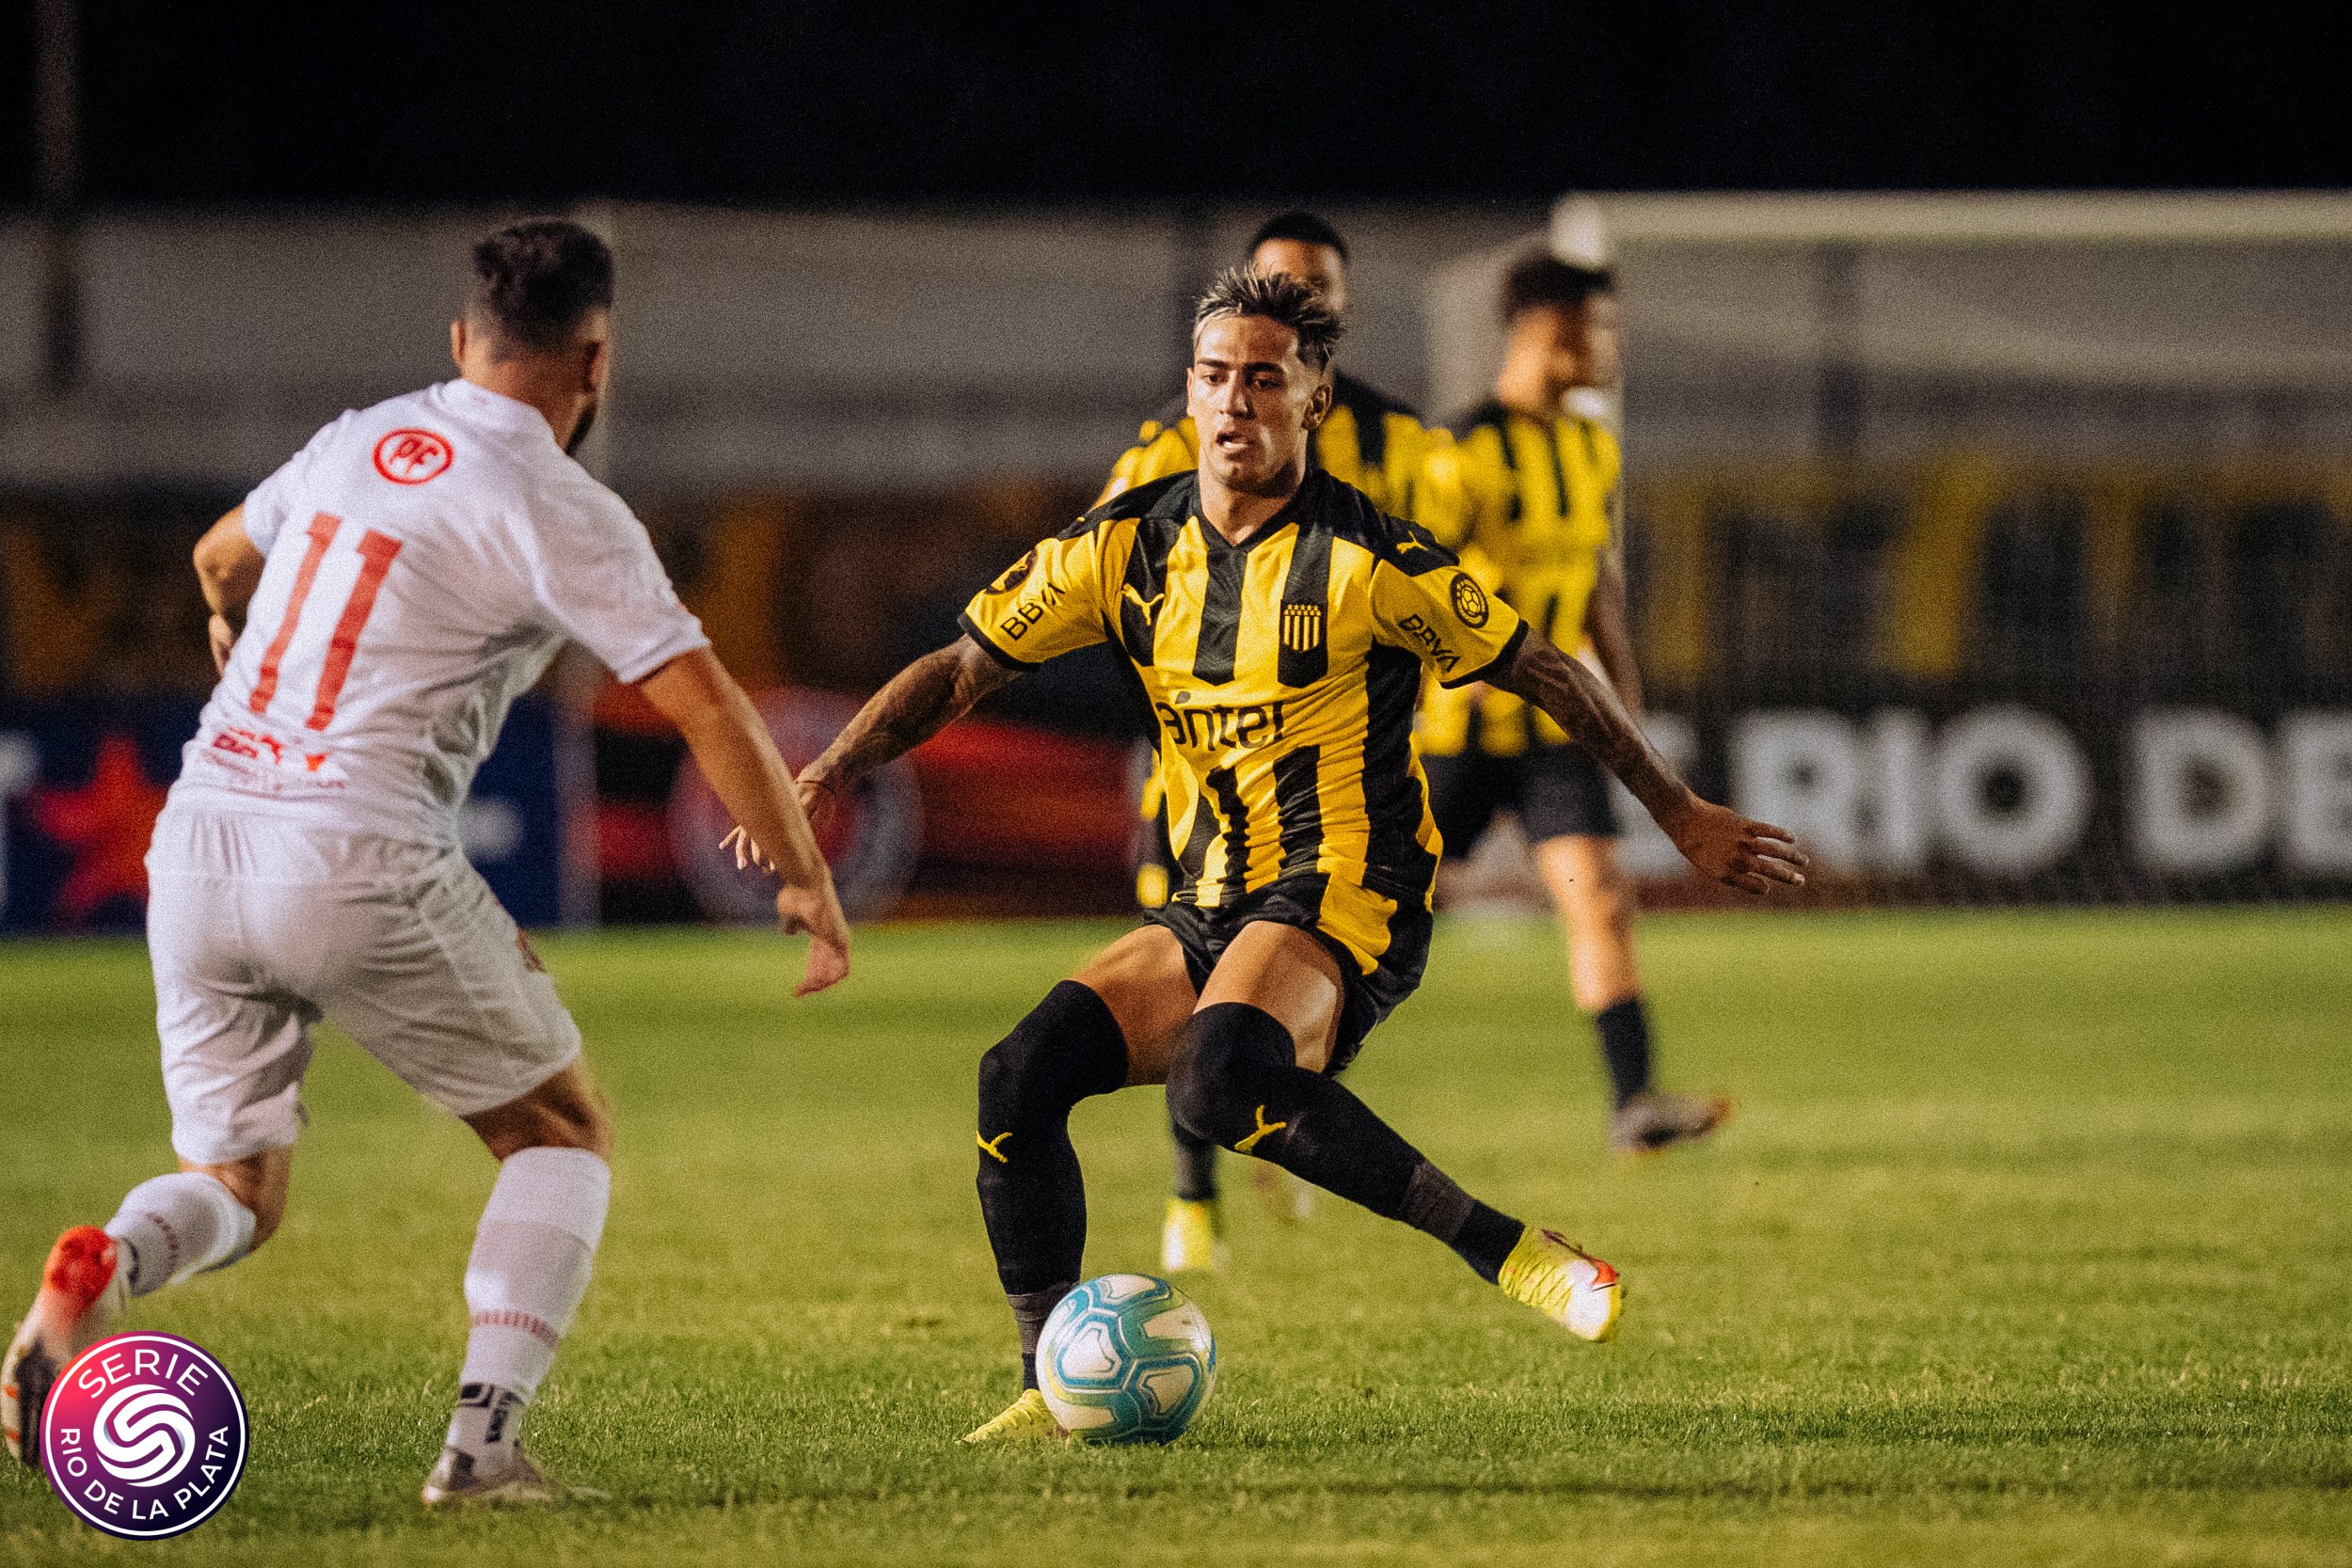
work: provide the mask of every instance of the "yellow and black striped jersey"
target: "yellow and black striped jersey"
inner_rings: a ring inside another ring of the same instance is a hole
[[[1344,372],[1334,372],[1332,412],[1316,433],[1310,450],[1311,464],[1366,493],[1382,512],[1411,517],[1413,487],[1424,466],[1427,435],[1413,409]],[[1141,484],[1197,469],[1199,439],[1181,399],[1140,428],[1137,442],[1120,456],[1097,504]]]
[[[1576,651],[1586,643],[1585,617],[1605,552],[1616,546],[1622,455],[1613,433],[1593,420],[1565,413],[1548,421],[1489,401],[1451,424],[1452,437],[1426,443],[1417,515],[1441,542],[1454,549],[1489,593],[1514,608],[1558,646]],[[1506,690],[1455,691],[1436,689],[1424,700],[1418,735],[1423,751],[1443,756],[1473,748],[1492,754],[1515,754],[1536,743],[1562,744],[1569,738],[1550,718]]]
[[[1524,634],[1518,615],[1492,598],[1425,530],[1382,514],[1361,493],[1323,472],[1310,473],[1291,503],[1242,545],[1231,545],[1200,516],[1198,476],[1188,471],[1120,495],[1036,547],[970,601],[960,625],[1003,663],[1022,669],[1093,642],[1116,644],[1133,666],[1158,721],[1157,767],[1180,874],[1173,899],[1214,909],[1289,876],[1319,876],[1368,889],[1394,906],[1427,906],[1438,843],[1410,732],[1422,669],[1454,685],[1507,670]]]

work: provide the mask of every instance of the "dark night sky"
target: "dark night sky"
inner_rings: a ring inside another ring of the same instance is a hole
[[[2253,8],[2219,8],[2186,28],[2054,0],[2031,11],[1889,4],[1534,3],[1190,8],[1100,0],[1076,30],[1042,27],[998,5],[645,3],[187,4],[185,0],[84,0],[87,183],[99,202],[634,198],[765,203],[1311,196],[1424,198],[1549,196],[1563,189],[2288,186],[2352,183],[2338,52],[2306,23],[2264,22]],[[0,149],[0,204],[30,199],[28,2],[1,0],[8,134]]]

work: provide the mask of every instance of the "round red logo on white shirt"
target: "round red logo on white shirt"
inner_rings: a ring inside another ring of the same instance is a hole
[[[400,484],[421,484],[437,477],[450,467],[454,457],[451,444],[439,435],[423,429],[406,428],[390,431],[375,445],[373,461],[378,473],[387,480]]]

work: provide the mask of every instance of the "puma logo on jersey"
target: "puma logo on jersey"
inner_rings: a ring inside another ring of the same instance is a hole
[[[1009,1157],[1001,1151],[1000,1146],[1013,1134],[1009,1130],[991,1140],[975,1132],[976,1143],[981,1150],[1001,1164],[1009,1164]]]
[[[1133,584],[1124,586],[1122,597],[1136,605],[1148,626],[1155,622],[1157,607],[1163,602],[1166,596],[1165,591],[1148,599],[1144,598]]]
[[[1281,1120],[1269,1123],[1264,1118],[1264,1106],[1261,1104],[1254,1108],[1253,1117],[1256,1123],[1256,1130],[1236,1143],[1233,1147],[1236,1153],[1248,1153],[1263,1137],[1287,1128],[1287,1120]]]

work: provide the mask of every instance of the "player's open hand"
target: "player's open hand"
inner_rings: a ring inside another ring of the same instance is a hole
[[[829,875],[817,889],[787,885],[777,893],[776,903],[779,929],[787,935],[808,935],[811,942],[806,969],[793,994],[802,998],[825,990],[845,977],[850,970],[850,934]]]
[[[732,850],[738,870],[746,871],[755,867],[772,876],[777,872],[772,861],[743,827],[738,825],[721,840],[721,848]]]
[[[1710,879],[1752,895],[1766,895],[1775,886],[1802,887],[1809,858],[1795,847],[1793,835],[1784,829],[1745,818],[1734,811],[1692,796],[1690,807],[1662,826],[1685,858]]]

